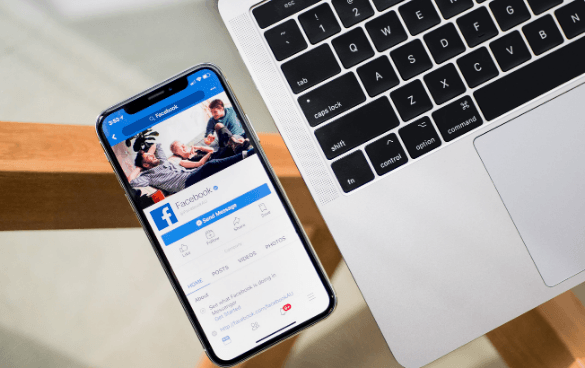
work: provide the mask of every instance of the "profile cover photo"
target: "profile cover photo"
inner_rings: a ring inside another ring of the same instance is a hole
[[[113,151],[125,174],[132,189],[132,194],[141,208],[145,208],[187,188],[254,154],[254,150],[237,114],[229,102],[226,94],[223,92],[159,123],[114,146]]]

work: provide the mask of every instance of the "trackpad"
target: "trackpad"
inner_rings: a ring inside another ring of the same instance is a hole
[[[585,85],[581,85],[549,102],[475,139],[475,147],[480,156],[546,285],[553,286],[580,272],[585,269]]]

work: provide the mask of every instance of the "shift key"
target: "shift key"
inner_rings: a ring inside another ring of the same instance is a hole
[[[310,125],[314,127],[340,114],[365,101],[366,97],[353,73],[348,73],[298,98],[299,104],[303,111]]]
[[[281,68],[292,90],[295,94],[299,93],[341,72],[340,66],[332,52],[331,48],[328,44],[324,44],[297,57],[281,65]]]
[[[382,134],[399,125],[399,121],[387,97],[382,97],[353,111],[342,117],[316,130],[315,134],[325,155],[328,159],[332,159],[344,153],[349,151],[363,143]]]

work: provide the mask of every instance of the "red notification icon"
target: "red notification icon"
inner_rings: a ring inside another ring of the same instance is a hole
[[[287,304],[282,307],[282,309],[286,312],[288,311],[292,308],[291,304]]]

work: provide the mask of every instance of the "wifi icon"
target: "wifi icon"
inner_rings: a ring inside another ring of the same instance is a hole
[[[198,80],[196,81],[201,81],[202,78],[200,77],[195,78]]]

